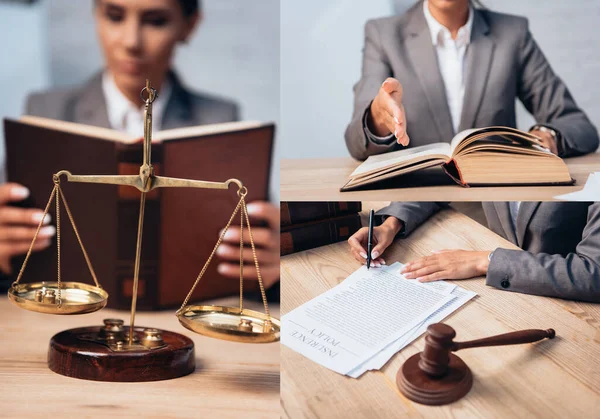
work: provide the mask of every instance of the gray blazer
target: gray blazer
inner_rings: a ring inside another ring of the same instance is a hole
[[[529,31],[527,18],[475,9],[470,43],[466,52],[466,86],[459,130],[497,125],[516,127],[515,98],[519,99],[538,122],[553,128],[562,134],[557,147],[562,157],[595,151],[599,144],[598,133],[584,113],[579,109],[564,83],[554,73]],[[369,139],[363,129],[363,119],[384,80],[389,76],[398,79],[403,87],[403,101],[411,147],[440,142],[450,142],[454,133],[443,80],[438,67],[437,58],[420,1],[402,15],[368,21],[365,27],[365,37],[361,80],[354,86],[354,110],[352,119],[346,130],[345,139],[349,152],[354,158],[363,160],[372,155],[403,148],[391,137],[379,145]]]
[[[60,89],[39,93],[33,93],[28,97],[25,111],[26,115],[32,115],[108,128],[111,128],[107,111],[106,103],[102,88],[102,76],[99,72],[81,87],[66,89]],[[161,129],[170,129],[191,126],[236,121],[240,118],[237,104],[231,101],[204,94],[200,95],[191,92],[184,87],[175,73],[170,72],[169,76],[172,87],[172,93],[166,106]]]
[[[524,250],[495,249],[489,265],[486,284],[501,289],[517,292],[586,301],[600,302],[600,203],[548,202],[522,202],[517,217],[516,233],[513,227],[508,202],[483,202],[483,207],[489,228],[496,233]],[[419,225],[446,205],[432,202],[393,203],[377,212],[378,215],[395,217],[405,222],[405,227],[398,236],[403,237],[411,233]]]

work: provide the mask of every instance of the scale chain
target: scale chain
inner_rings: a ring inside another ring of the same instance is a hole
[[[236,207],[233,213],[222,232],[218,239],[216,244],[207,260],[197,278],[190,291],[186,297],[181,307],[178,311],[179,313],[186,306],[191,296],[210,263],[215,254],[217,249],[222,242],[224,237],[234,218],[242,205],[243,198],[241,198]]]
[[[243,238],[244,216],[243,211],[240,211],[240,315],[242,314],[243,308],[243,267],[244,263],[243,256],[244,246],[243,248],[244,243]]]
[[[60,188],[57,182],[56,186],[57,190],[56,195],[56,217],[57,249],[57,284],[58,291],[57,289],[58,306],[60,307],[62,303],[61,300],[61,239],[60,216],[60,198],[61,192]]]
[[[258,279],[261,294],[263,302],[266,315],[269,323],[271,318],[268,307],[265,291],[260,270],[254,242],[249,219],[245,200],[245,196],[241,197],[242,206],[242,210],[246,220],[248,227],[249,234],[252,251]]]
[[[87,264],[89,270],[91,274],[95,284],[98,288],[102,288],[98,281],[90,259],[84,246],[77,228],[65,196],[59,183],[58,189],[67,214],[72,226],[77,239],[82,251]]]
[[[24,271],[32,252],[33,247],[37,239],[39,233],[49,211],[50,206],[54,198],[57,191],[57,186],[55,185],[51,193],[50,197],[44,210],[42,218],[38,226],[31,244],[27,253],[20,271],[16,280],[12,285],[13,287],[20,282]]]

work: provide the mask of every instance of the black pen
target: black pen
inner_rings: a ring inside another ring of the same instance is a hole
[[[372,244],[373,230],[373,223],[374,211],[375,210],[371,209],[369,215],[369,223],[368,234],[367,255],[367,269],[370,269],[371,259]]]

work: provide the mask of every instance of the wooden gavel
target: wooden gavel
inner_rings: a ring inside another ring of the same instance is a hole
[[[510,345],[535,342],[547,338],[551,339],[555,337],[555,331],[552,329],[545,330],[535,329],[523,330],[465,342],[455,342],[452,340],[456,335],[455,330],[451,327],[442,323],[431,324],[427,329],[427,334],[425,338],[425,346],[420,358],[418,365],[423,372],[432,377],[441,377],[446,373],[449,362],[449,353],[468,348],[494,346]]]
[[[534,329],[518,331],[465,342],[454,342],[453,339],[456,335],[455,329],[441,322],[428,326],[423,352],[416,354],[409,358],[398,372],[397,383],[402,393],[411,400],[424,404],[435,405],[448,404],[466,395],[472,386],[472,374],[467,365],[457,356],[451,353],[462,349],[480,347],[509,345],[536,342],[545,338],[551,339],[555,337],[555,331],[551,329],[544,330]]]

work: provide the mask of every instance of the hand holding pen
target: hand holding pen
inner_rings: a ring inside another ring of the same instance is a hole
[[[389,217],[379,226],[373,226],[372,231],[372,239],[371,262],[370,267],[379,267],[386,264],[385,260],[381,256],[393,241],[398,232],[402,229],[402,222],[393,217]],[[367,263],[367,252],[369,231],[369,227],[363,227],[348,239],[350,250],[354,258],[362,263],[363,265]]]

